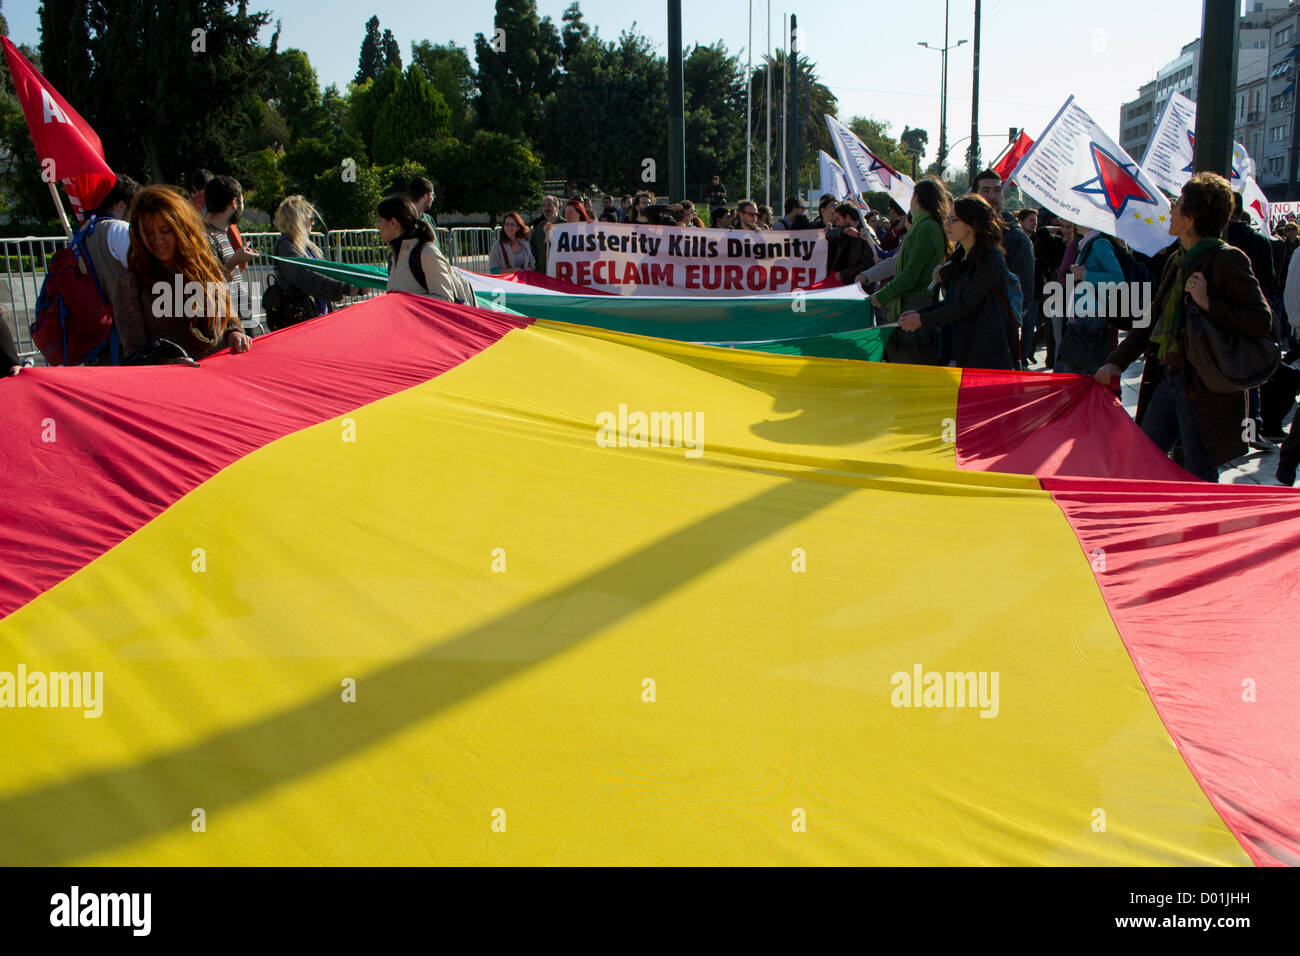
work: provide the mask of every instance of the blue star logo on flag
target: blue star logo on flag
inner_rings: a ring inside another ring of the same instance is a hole
[[[1098,176],[1074,187],[1074,191],[1102,196],[1111,213],[1117,217],[1122,215],[1126,206],[1130,201],[1147,203],[1158,206],[1158,201],[1137,179],[1132,170],[1136,170],[1137,163],[1123,163],[1093,141],[1089,147]]]
[[[1233,182],[1243,179],[1244,177],[1242,168],[1238,165],[1238,160],[1242,158],[1234,147],[1232,159],[1232,178]],[[1189,130],[1187,136],[1194,155],[1195,149],[1195,134]],[[1194,160],[1183,168],[1182,172],[1195,173],[1195,164]]]

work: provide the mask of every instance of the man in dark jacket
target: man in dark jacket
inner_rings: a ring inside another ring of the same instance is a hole
[[[1022,326],[1031,301],[1035,275],[1034,252],[1028,236],[1022,231],[1012,215],[1002,213],[1003,185],[1000,175],[991,169],[987,169],[977,174],[970,191],[979,195],[987,201],[999,215],[1003,223],[1002,244],[1008,269],[1019,279],[1024,305],[1020,321]]]
[[[869,242],[861,236],[861,217],[859,212],[851,203],[845,202],[836,206],[833,213],[837,227],[827,232],[828,246],[828,272],[837,274],[842,284],[852,283],[858,275],[875,264],[875,257]]]
[[[1234,195],[1234,214],[1227,226],[1223,237],[1225,241],[1246,253],[1259,286],[1268,296],[1275,289],[1275,272],[1273,264],[1273,256],[1269,241],[1252,227],[1244,211],[1241,193],[1237,192]]]

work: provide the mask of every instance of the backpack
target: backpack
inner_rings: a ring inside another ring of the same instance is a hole
[[[417,241],[410,251],[408,258],[408,267],[414,278],[425,291],[429,291],[428,283],[421,260],[422,250],[429,243]],[[452,284],[455,290],[457,304],[476,306],[477,303],[472,290],[467,281],[449,264],[452,271]]]
[[[993,291],[1012,320],[1019,328],[1023,320],[1023,293],[1018,277],[1008,269],[1005,277],[1000,287],[996,287]]]
[[[1020,350],[1021,327],[1023,320],[1023,294],[1018,276],[1008,269],[1001,285],[993,289],[993,293],[999,301],[1006,313],[1004,324],[1009,350],[1014,362],[1018,365],[1023,361]]]
[[[52,255],[36,303],[36,312],[30,327],[32,340],[50,366],[83,364],[96,361],[106,344],[110,349],[113,364],[119,363],[119,341],[113,322],[112,309],[99,281],[86,245],[86,240],[100,220],[93,216],[73,237],[68,246]]]

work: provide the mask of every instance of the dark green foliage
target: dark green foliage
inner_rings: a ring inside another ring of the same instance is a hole
[[[411,62],[420,67],[447,104],[451,112],[452,135],[459,139],[467,138],[473,131],[473,102],[475,94],[475,79],[472,66],[465,49],[450,43],[445,45],[433,44],[426,40],[412,44]]]
[[[377,78],[385,67],[383,46],[379,26],[379,17],[373,16],[367,21],[364,37],[360,49],[358,70],[353,82],[359,84]]]
[[[397,163],[407,158],[407,145],[414,136],[426,136],[437,139],[449,135],[451,131],[451,112],[441,95],[428,81],[420,67],[413,64],[402,77],[393,93],[382,103],[376,118],[370,153],[374,161],[383,164]]]
[[[269,20],[267,13],[247,13],[245,4],[216,0],[45,0],[41,7],[42,55],[48,79],[99,133],[111,167],[153,181],[178,180],[197,165],[217,170],[234,169],[241,137],[258,123],[258,113],[250,106],[265,83],[265,50],[255,43],[258,32]]]
[[[476,34],[475,55],[478,71],[479,93],[476,110],[480,128],[525,138],[530,143],[538,142],[546,103],[558,86],[562,52],[561,38],[549,17],[539,19],[535,0],[497,0],[494,28],[501,31],[504,47],[498,51],[497,35]]]

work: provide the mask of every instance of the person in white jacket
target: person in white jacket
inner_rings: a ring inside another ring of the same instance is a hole
[[[401,291],[438,298],[449,302],[471,305],[475,304],[473,293],[467,282],[449,262],[437,247],[433,229],[421,218],[412,200],[407,196],[398,194],[387,197],[378,204],[376,223],[380,238],[391,246],[387,291]]]

